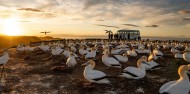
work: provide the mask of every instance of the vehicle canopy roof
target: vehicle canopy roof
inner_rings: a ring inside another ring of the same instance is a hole
[[[139,32],[139,30],[131,30],[121,29],[123,30],[118,30],[117,33],[121,33],[130,32]]]

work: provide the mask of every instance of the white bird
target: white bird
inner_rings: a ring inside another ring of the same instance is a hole
[[[70,48],[72,52],[76,52],[78,50],[73,46],[70,47]]]
[[[122,55],[114,55],[114,57],[118,58],[116,59],[122,62],[127,62],[128,60],[127,54],[125,53]]]
[[[136,49],[132,49],[132,50],[127,51],[127,55],[136,57],[137,55],[136,51],[134,50]]]
[[[93,47],[90,52],[88,52],[85,56],[86,59],[93,58],[97,57],[96,56],[96,51]]]
[[[9,56],[8,51],[7,53],[7,49],[5,49],[3,54],[0,58],[0,65],[4,65],[8,62]]]
[[[66,47],[62,54],[67,58],[69,58],[69,56],[72,51],[69,51],[71,50],[67,47]],[[79,57],[77,54],[73,53],[76,59],[77,58]]]
[[[180,53],[180,52],[176,52],[178,53],[175,53],[174,57],[177,59],[183,59],[183,54]]]
[[[75,56],[71,51],[69,58],[67,60],[66,65],[69,67],[74,67],[77,63],[76,58],[75,60]]]
[[[139,44],[138,47],[138,49],[145,49],[145,46],[143,44]]]
[[[176,49],[173,47],[172,46],[171,51],[173,54],[177,53],[181,52],[180,51]]]
[[[69,58],[70,52],[69,48],[65,48],[64,52],[62,53],[65,57]]]
[[[34,51],[35,47],[32,47],[28,45],[24,47],[26,48],[23,50],[31,52]]]
[[[178,70],[178,73],[180,77],[181,78],[176,81],[171,81],[166,83],[160,88],[159,93],[160,94],[189,94],[190,89],[190,85],[189,78],[187,74],[187,72],[190,68],[190,66],[188,65],[181,65]]]
[[[152,60],[151,61],[147,61],[147,57],[146,56],[142,56],[141,59],[144,59],[146,63],[145,65],[143,62],[143,66],[144,65],[146,70],[153,70],[162,68],[163,66]]]
[[[190,63],[190,50],[187,50],[183,55],[183,59],[189,63]]]
[[[64,50],[60,47],[56,46],[57,47],[53,47],[51,50],[52,55],[60,55],[63,51]]]
[[[157,56],[158,57],[162,57],[163,55],[163,53],[159,50],[156,48],[153,50],[153,54]]]
[[[110,53],[109,48],[105,48],[103,52],[102,53],[103,55],[107,53],[107,50],[109,55]]]
[[[160,45],[155,46],[159,49],[160,49]]]
[[[80,46],[79,52],[82,56],[87,54],[89,52],[86,50],[84,50],[84,46]]]
[[[155,55],[153,55],[155,54],[151,52],[148,58],[148,61],[157,60],[159,58]]]
[[[137,62],[137,66],[139,67],[126,67],[123,71],[121,75],[118,76],[120,77],[124,77],[130,79],[138,79],[143,78],[146,74],[145,66],[141,63],[143,63],[147,64],[146,63],[144,59],[139,59]]]
[[[138,49],[134,50],[138,53],[143,54],[149,54],[151,51],[147,49],[143,49],[145,48],[141,49]]]
[[[89,61],[83,64],[82,65],[82,66],[87,65],[84,70],[83,74],[86,80],[87,80],[92,83],[105,84],[110,84],[111,82],[110,81],[106,79],[106,74],[103,72],[98,70],[94,70],[95,64],[96,63],[92,60],[89,60]]]
[[[111,67],[121,68],[121,65],[115,58],[111,57],[108,56],[109,51],[105,51],[107,52],[102,56],[102,61],[106,66]]]
[[[122,50],[123,49],[118,49],[112,48],[111,53],[112,54],[119,54]]]
[[[23,43],[21,43],[17,46],[16,51],[20,52],[24,52],[25,51],[25,47],[24,47]]]
[[[190,51],[190,46],[188,45],[186,45],[185,50],[186,51]]]
[[[163,44],[163,48],[166,49],[170,48],[169,47],[167,44]]]
[[[9,55],[7,51],[9,50],[5,49],[3,54],[4,55],[0,57],[0,65],[2,69],[1,76],[1,79],[4,74],[4,66],[8,61],[9,59]],[[3,67],[3,68],[2,68],[2,67]]]
[[[42,44],[40,46],[36,46],[45,52],[49,51],[50,50],[50,46],[49,45],[45,45],[42,41]]]
[[[92,48],[88,46],[87,46],[86,50],[89,51],[91,51]]]

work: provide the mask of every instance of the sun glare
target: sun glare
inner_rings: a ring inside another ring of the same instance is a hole
[[[8,18],[10,19],[6,19],[4,23],[3,30],[3,34],[11,36],[16,36],[21,35],[22,31],[21,33],[21,29],[16,19],[14,18]]]

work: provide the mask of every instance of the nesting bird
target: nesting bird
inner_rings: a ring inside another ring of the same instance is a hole
[[[9,56],[8,52],[7,51],[9,50],[5,49],[3,54],[0,58],[0,65],[4,65],[8,62]]]
[[[189,78],[187,74],[187,72],[190,68],[190,65],[181,65],[178,70],[178,73],[180,77],[181,78],[175,81],[171,81],[166,83],[160,88],[159,93],[160,94],[189,94],[190,89],[190,85]]]
[[[144,59],[146,63],[147,64],[142,64],[144,65],[146,70],[153,70],[162,68],[164,67],[153,60],[149,61],[147,61],[147,57],[146,56],[142,56],[141,59]]]
[[[124,77],[130,79],[138,79],[143,78],[146,74],[145,65],[144,67],[143,63],[146,64],[147,64],[144,59],[139,59],[137,62],[137,67],[131,67],[133,66],[127,67],[125,68],[121,74],[121,75],[118,76],[120,77]]]
[[[106,52],[102,57],[102,61],[106,66],[111,67],[121,68],[121,65],[115,58],[111,57],[108,56],[109,52],[110,51],[106,51]]]
[[[52,55],[60,55],[63,51],[64,50],[60,47],[56,46],[52,48],[51,51]]]
[[[162,57],[163,55],[163,53],[159,50],[157,49],[159,48],[156,48],[153,50],[153,54],[158,57]]]
[[[190,63],[190,50],[185,50],[187,51],[183,54],[183,58],[186,62]]]
[[[84,46],[80,46],[79,51],[80,55],[82,55],[82,56],[87,54],[89,52],[86,50],[84,50]]]
[[[93,60],[96,56],[96,51],[93,47],[90,52],[88,52],[85,56],[86,59],[92,59],[93,57]]]
[[[183,54],[179,53],[181,52],[176,52],[174,56],[176,59],[183,59]]]
[[[128,60],[127,54],[125,53],[122,55],[115,55],[113,56],[117,58],[117,60],[119,60],[121,62],[127,62]]]
[[[111,82],[110,81],[106,79],[106,74],[103,72],[98,70],[94,70],[95,64],[96,63],[92,60],[89,60],[89,61],[81,65],[83,66],[87,65],[86,66],[84,70],[83,74],[86,80],[87,80],[92,83],[105,84],[110,84]]]
[[[71,52],[69,56],[69,58],[68,58],[66,63],[67,67],[74,67],[77,63],[77,61],[76,61],[74,53]]]
[[[9,55],[7,51],[9,50],[5,49],[3,54],[4,55],[0,57],[0,66],[3,67],[2,71],[1,76],[3,76],[4,72],[4,65],[8,62],[9,58]],[[3,77],[1,77],[1,78],[2,78]]]
[[[133,50],[127,51],[127,55],[135,57],[137,56],[137,54],[135,50],[136,49],[131,49]]]
[[[178,53],[181,52],[173,47],[171,49],[171,53],[176,54],[174,53]]]

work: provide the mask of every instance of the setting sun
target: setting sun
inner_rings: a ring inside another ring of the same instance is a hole
[[[3,34],[11,36],[14,36],[21,35],[21,29],[16,19],[14,18],[8,18],[10,19],[6,19],[4,23],[3,30]]]

